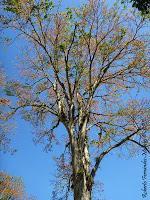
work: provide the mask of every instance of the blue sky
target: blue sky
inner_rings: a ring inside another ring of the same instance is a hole
[[[15,176],[21,176],[23,179],[27,193],[37,196],[37,200],[50,200],[50,195],[53,185],[51,181],[54,177],[56,170],[55,164],[52,159],[56,152],[57,154],[62,146],[58,146],[55,150],[49,153],[45,153],[42,149],[42,145],[34,145],[33,141],[32,128],[29,124],[17,117],[16,122],[17,128],[12,132],[15,134],[12,140],[12,144],[18,151],[13,156],[6,154],[0,153],[0,169],[9,173]],[[120,159],[116,151],[110,154],[103,160],[102,165],[98,172],[97,179],[104,184],[104,190],[101,194],[97,192],[97,195],[102,197],[102,199],[109,200],[142,200],[142,193],[141,189],[143,188],[142,183],[143,168],[142,159],[143,161],[142,150],[137,157],[132,158],[122,157]],[[6,69],[6,70],[14,79],[17,78],[15,66],[15,57],[20,53],[18,48],[22,43],[14,43],[13,45],[5,47],[1,45],[0,54],[0,60],[2,64]],[[66,6],[71,6],[76,4],[76,0],[72,1],[65,1]],[[61,126],[56,132],[64,132],[64,130]],[[149,170],[150,162],[147,168],[150,175]],[[83,3],[83,0],[77,2],[79,3]],[[149,181],[148,184],[150,184],[150,177],[148,177]],[[146,200],[150,199],[147,195]],[[150,185],[148,187],[150,190]],[[12,34],[11,32],[8,34]]]

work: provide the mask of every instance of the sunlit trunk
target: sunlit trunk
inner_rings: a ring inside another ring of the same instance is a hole
[[[77,162],[75,168],[75,173],[73,179],[73,186],[74,196],[74,200],[91,200],[91,192],[93,183],[92,183],[90,175],[89,166],[89,155],[87,145],[84,145],[84,149],[83,147],[81,151],[78,148]]]
[[[73,163],[74,172],[73,173],[73,184],[74,200],[91,200],[91,194],[93,182],[90,175],[90,169],[89,165],[90,165],[89,159],[89,155],[88,146],[87,142],[85,138],[86,134],[84,134],[82,133],[84,139],[80,138],[75,145],[76,146],[75,151],[75,159]]]
[[[88,185],[86,178],[87,180],[87,177],[83,175],[84,176],[79,176],[76,178],[76,182],[74,184],[74,200],[91,200],[91,189],[90,191],[87,185]]]

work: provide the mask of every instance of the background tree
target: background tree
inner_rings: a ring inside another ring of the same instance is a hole
[[[140,12],[141,11],[142,14],[149,14],[150,12],[150,1],[148,0],[122,0],[122,3],[129,2],[131,2],[133,7],[137,8]]]
[[[34,198],[30,197],[32,198],[27,197],[24,190],[24,186],[21,178],[19,177],[10,176],[10,175],[4,172],[0,172],[0,200],[33,200]]]
[[[7,81],[3,90],[5,94],[2,98],[10,97],[7,104],[3,105],[3,110],[0,115],[3,121],[9,120],[17,113],[21,114],[24,119],[31,122],[35,126],[37,135],[37,141],[45,140],[48,141],[45,149],[50,150],[53,143],[59,141],[59,135],[54,134],[54,130],[61,124],[66,128],[66,139],[63,141],[70,154],[65,161],[65,156],[61,157],[60,163],[64,173],[66,168],[68,168],[66,177],[69,177],[69,187],[73,192],[75,200],[90,200],[96,174],[102,160],[108,153],[117,148],[123,148],[125,152],[136,152],[140,146],[149,152],[149,138],[148,134],[149,126],[149,100],[140,98],[136,94],[141,95],[140,90],[149,87],[148,76],[149,78],[148,57],[149,38],[145,28],[147,22],[134,13],[134,14],[123,11],[115,6],[109,9],[104,2],[96,0],[91,0],[79,8],[68,8],[64,10],[52,1],[47,0],[43,1],[25,0],[11,0],[2,2],[4,10],[1,19],[3,28],[13,29],[23,40],[26,47],[21,64],[21,73],[22,77],[17,80]],[[147,146],[143,142],[144,138],[147,138]]]
[[[23,187],[21,179],[14,177],[10,176],[7,174],[3,172],[0,172],[0,195],[1,193],[0,198],[2,200],[14,200],[21,199],[23,192]]]

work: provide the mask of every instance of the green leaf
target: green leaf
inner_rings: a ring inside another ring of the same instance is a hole
[[[4,6],[6,7],[3,9],[9,12],[13,12],[12,13],[18,14],[18,9],[17,9],[19,6],[18,0],[8,0],[4,2]]]
[[[123,38],[126,34],[126,28],[121,28],[121,34]]]
[[[71,8],[66,8],[67,12],[67,17],[68,15],[69,19],[72,19],[73,15],[72,10]]]
[[[63,51],[65,50],[65,44],[63,43],[59,45],[60,50]]]
[[[5,87],[4,91],[7,96],[15,96],[14,91],[10,90],[6,88]]]

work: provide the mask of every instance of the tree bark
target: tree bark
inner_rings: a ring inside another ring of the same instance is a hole
[[[74,195],[74,200],[91,200],[91,193],[93,184],[93,180],[91,175],[90,172],[90,160],[88,144],[87,131],[86,127],[87,123],[87,119],[86,117],[83,121],[82,119],[82,124],[78,133],[79,134],[75,134],[74,131],[74,126],[73,122],[70,122],[70,127],[69,125],[68,131],[70,139],[71,148],[72,158],[72,172],[73,170],[72,179],[72,187]]]
[[[85,150],[81,153],[80,149],[78,152],[77,161],[75,168],[75,172],[73,176],[73,186],[74,196],[74,200],[91,200],[91,194],[93,182],[90,175],[89,166],[89,155],[87,150],[87,146],[84,147]]]
[[[89,190],[89,188],[87,186],[87,179],[86,181],[87,177],[85,176],[79,176],[76,178],[76,182],[74,184],[74,200],[91,200],[91,190]]]
[[[76,150],[75,152],[76,162],[72,164],[74,164],[74,168],[75,170],[73,176],[73,186],[74,196],[74,200],[91,200],[91,193],[92,189],[93,181],[90,174],[90,169],[89,164],[90,166],[89,157],[88,145],[87,142],[86,137],[84,137],[84,140],[78,141],[76,145]],[[83,134],[83,135],[87,136],[84,134]]]

